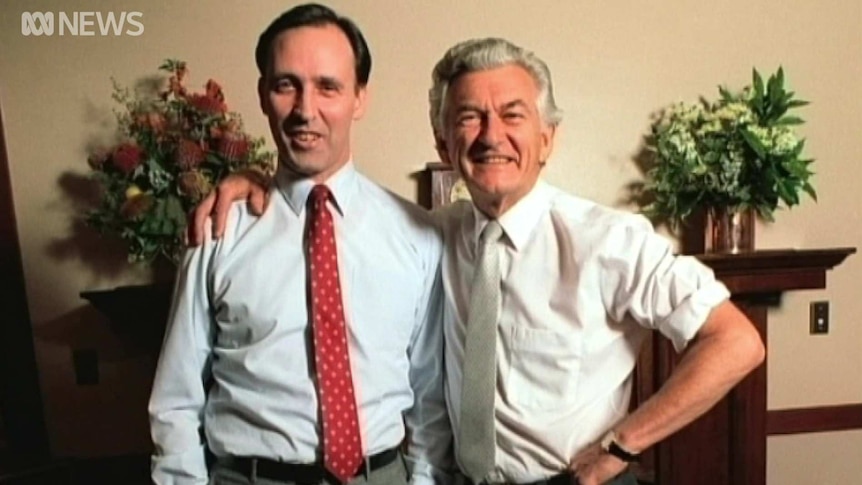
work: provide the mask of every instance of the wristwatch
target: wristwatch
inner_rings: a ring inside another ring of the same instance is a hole
[[[639,453],[630,451],[622,447],[617,441],[616,433],[612,430],[609,430],[600,441],[602,450],[625,462],[634,462],[639,460]]]

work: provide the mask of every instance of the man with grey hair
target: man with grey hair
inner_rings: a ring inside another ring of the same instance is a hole
[[[544,62],[532,53],[501,39],[474,39],[453,46],[434,68],[430,110],[438,154],[463,177],[473,202],[458,202],[439,215],[445,238],[443,272],[446,294],[444,317],[447,398],[458,464],[472,483],[573,483],[572,475],[582,485],[636,483],[624,469],[638,454],[703,414],[763,360],[764,348],[753,325],[728,299],[728,290],[695,258],[674,256],[669,241],[657,235],[645,218],[611,209],[566,193],[539,179],[549,157],[561,115],[554,101],[550,73]],[[686,353],[671,378],[658,393],[627,416],[633,371],[641,345],[649,330],[658,330]]]
[[[561,115],[554,101],[550,73],[544,62],[533,54],[503,39],[474,39],[453,46],[434,68],[429,110],[438,154],[461,175],[473,199],[455,203],[436,213],[445,237],[443,264],[447,403],[454,432],[457,461],[467,484],[635,484],[635,478],[625,469],[640,453],[705,413],[764,358],[764,346],[750,321],[730,302],[728,290],[696,258],[674,255],[670,242],[656,234],[645,218],[611,209],[563,192],[539,178],[550,156]],[[627,415],[634,367],[641,344],[650,330],[662,332],[684,356],[664,387],[632,413]],[[244,198],[251,190],[247,181],[234,181],[226,185],[221,197]],[[202,219],[213,205],[211,200],[197,212]]]

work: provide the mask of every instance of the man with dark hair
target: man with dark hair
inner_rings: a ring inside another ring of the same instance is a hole
[[[211,483],[362,484],[392,485],[442,482],[450,464],[451,433],[443,397],[440,260],[441,236],[425,211],[374,184],[355,170],[351,150],[351,127],[364,112],[371,57],[362,34],[352,22],[321,5],[301,5],[281,15],[261,36],[255,53],[261,76],[258,85],[261,108],[268,119],[279,153],[279,167],[270,194],[271,208],[262,218],[252,217],[242,203],[230,208],[231,228],[217,241],[210,240],[187,252],[179,276],[149,407],[154,444],[152,479],[159,484]],[[212,453],[212,469],[207,469],[206,449]]]
[[[656,234],[646,218],[606,207],[561,191],[540,178],[553,150],[555,133],[563,116],[554,101],[550,70],[537,55],[500,38],[463,41],[449,49],[433,70],[429,113],[438,154],[461,175],[473,200],[454,203],[436,214],[444,236],[443,270],[446,392],[462,483],[477,485],[636,485],[626,466],[642,452],[702,415],[764,359],[764,347],[754,326],[729,299],[730,294],[709,268],[692,257],[675,255],[669,241]],[[649,399],[628,414],[634,368],[641,345],[650,330],[662,333],[683,355],[668,381]],[[220,198],[245,197],[249,191],[263,191],[242,179],[234,179]],[[208,215],[212,199],[197,210]],[[223,214],[217,214],[217,227],[223,226]]]
[[[366,41],[362,33],[356,24],[348,18],[339,16],[329,8],[318,4],[304,4],[284,13],[270,24],[266,30],[261,34],[255,50],[255,61],[261,76],[265,76],[271,63],[273,42],[280,33],[291,29],[306,26],[322,27],[328,25],[336,26],[340,29],[347,39],[354,53],[355,73],[358,86],[365,87],[368,83],[372,62],[370,52]]]

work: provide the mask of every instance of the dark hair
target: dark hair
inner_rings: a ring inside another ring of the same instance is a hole
[[[359,86],[367,86],[371,68],[371,55],[365,39],[357,25],[350,19],[338,15],[331,9],[320,4],[310,3],[297,6],[285,12],[271,23],[260,36],[255,51],[255,60],[261,76],[265,76],[267,69],[271,62],[272,43],[279,34],[285,31],[306,26],[318,26],[333,25],[337,27],[344,33],[351,45],[354,54],[356,79]]]

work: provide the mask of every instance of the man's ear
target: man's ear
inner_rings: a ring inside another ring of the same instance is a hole
[[[259,98],[259,105],[261,110],[264,115],[268,115],[269,109],[269,102],[268,89],[265,77],[259,77],[257,85],[257,89]]]
[[[451,166],[452,162],[449,157],[446,143],[444,139],[438,135],[435,135],[435,148],[437,152],[440,159],[443,163]]]
[[[357,88],[356,95],[356,99],[354,103],[354,108],[353,119],[358,120],[364,115],[367,104],[368,103],[369,93],[367,86],[361,86]]]
[[[556,125],[548,124],[541,129],[541,137],[542,145],[540,151],[540,157],[541,165],[544,166],[549,158],[553,149],[556,130]]]

